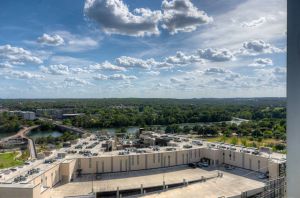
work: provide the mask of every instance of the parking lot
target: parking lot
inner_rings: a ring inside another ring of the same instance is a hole
[[[96,192],[100,192],[117,190],[118,187],[120,190],[129,189],[140,188],[142,183],[144,187],[148,187],[162,185],[164,180],[167,186],[169,184],[183,182],[183,178],[187,181],[199,180],[203,177],[208,178],[212,177],[215,178],[202,183],[196,183],[180,189],[187,189],[181,192],[180,196],[175,196],[178,194],[176,189],[168,191],[164,193],[149,195],[149,197],[188,197],[189,191],[188,189],[194,190],[193,194],[199,197],[200,193],[204,195],[211,195],[207,197],[216,197],[220,195],[224,192],[240,193],[251,189],[260,188],[264,186],[264,180],[258,180],[258,173],[240,169],[226,170],[222,168],[221,169],[201,168],[191,168],[187,166],[180,166],[164,169],[157,169],[107,174],[103,174],[98,181],[95,176],[88,175],[78,179],[73,182],[66,184],[57,186],[51,189],[51,197],[61,197],[75,195],[82,195],[90,193],[93,189]],[[223,178],[217,177],[219,171],[223,173]],[[187,191],[187,194],[181,193]]]

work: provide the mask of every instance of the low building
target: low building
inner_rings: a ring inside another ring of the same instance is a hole
[[[284,176],[285,172],[285,165],[286,161],[282,154],[274,153],[270,154],[249,152],[241,147],[226,146],[217,145],[213,146],[210,144],[196,145],[192,145],[192,139],[184,142],[180,143],[175,147],[161,147],[158,149],[148,148],[127,150],[127,152],[111,151],[112,141],[105,141],[102,145],[107,152],[99,152],[100,155],[94,156],[84,156],[77,153],[72,155],[71,154],[62,159],[58,159],[50,164],[41,164],[35,168],[41,168],[41,173],[27,177],[25,181],[17,183],[13,182],[13,178],[0,184],[0,198],[8,197],[15,198],[19,197],[38,198],[44,198],[49,197],[49,190],[59,182],[69,182],[75,179],[80,175],[110,173],[126,172],[151,169],[172,167],[205,161],[212,167],[217,167],[223,165],[228,165],[248,170],[254,173],[264,174],[268,174],[270,179],[276,179]],[[191,146],[185,148],[186,143]],[[261,191],[265,190],[262,187]]]

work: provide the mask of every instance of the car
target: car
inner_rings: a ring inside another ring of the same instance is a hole
[[[260,179],[267,179],[268,178],[266,174],[262,173],[263,174],[259,174],[258,177]]]
[[[30,163],[29,162],[25,162],[24,165],[30,165]]]
[[[192,148],[192,145],[186,144],[182,147],[185,148]]]
[[[197,167],[196,163],[189,163],[188,166],[192,168],[196,168]]]
[[[18,170],[16,168],[12,168],[11,167],[10,171],[14,172]]]
[[[208,162],[201,162],[197,163],[197,166],[201,168],[204,167],[208,167],[209,166]]]
[[[233,170],[235,168],[233,166],[229,165],[225,165],[225,169],[228,170]]]

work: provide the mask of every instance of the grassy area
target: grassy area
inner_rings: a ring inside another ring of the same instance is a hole
[[[22,160],[15,159],[18,154],[17,152],[8,152],[6,153],[1,153],[0,156],[0,169],[3,168],[11,167],[21,165],[25,162]]]
[[[283,144],[281,145],[286,145],[280,140],[273,139],[271,138],[261,139],[257,139],[249,137],[241,137],[243,138],[237,137],[229,137],[221,136],[219,137],[203,138],[210,142],[224,142],[230,144],[238,145],[242,145],[248,147],[253,147],[258,148],[262,146],[269,147],[270,147],[275,151],[282,151],[275,145]],[[284,150],[286,149],[281,149]]]

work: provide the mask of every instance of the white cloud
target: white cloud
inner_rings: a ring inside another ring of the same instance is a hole
[[[235,49],[240,48],[241,43],[255,39],[259,39],[276,44],[284,45],[286,35],[283,34],[286,29],[286,1],[280,0],[253,0],[249,1],[242,1],[238,3],[229,10],[225,12],[215,13],[214,16],[214,24],[205,27],[205,31],[196,31],[184,40],[184,44],[190,48],[188,49],[194,48],[195,49],[200,47],[203,48],[223,48],[224,46],[228,49]],[[246,28],[241,26],[241,23],[248,21],[253,21],[254,17],[258,19],[262,17],[266,17],[266,22],[257,28]],[[230,3],[224,0],[224,5],[229,5]]]
[[[85,0],[84,11],[85,16],[99,24],[102,29],[105,33],[112,34],[117,34],[135,36],[155,35],[159,34],[158,23],[161,18],[161,11],[152,11],[148,9],[142,8],[135,9],[133,13],[129,11],[128,6],[121,0]]]
[[[197,56],[195,55],[186,55],[183,53],[184,52],[178,51],[175,56],[172,56],[168,57],[165,59],[167,63],[179,65],[184,65],[192,63],[201,62],[203,63],[203,60]]]
[[[198,26],[204,24],[209,23],[213,21],[213,18],[208,16],[204,11],[198,10],[198,8],[194,6],[192,2],[189,0],[165,0],[162,2],[163,16],[163,25],[162,27],[168,30],[171,34],[175,34],[179,32],[190,32],[196,30]]]
[[[241,25],[244,27],[246,27],[250,28],[259,26],[265,23],[266,22],[266,18],[264,17],[260,17],[260,18],[247,22],[243,22]]]
[[[56,46],[63,45],[64,43],[64,39],[60,36],[56,34],[50,35],[45,33],[40,37],[38,37],[37,41],[42,44],[45,45]]]
[[[98,75],[93,77],[94,80],[108,80],[108,76],[102,74],[98,74]]]
[[[101,74],[98,75],[93,77],[95,81],[96,80],[133,80],[137,79],[137,77],[133,75],[116,74],[110,75],[108,76]]]
[[[11,77],[19,79],[43,79],[44,77],[44,76],[37,74],[32,73],[25,71],[11,71],[9,74]]]
[[[228,61],[234,59],[234,55],[233,54],[230,50],[226,49],[215,49],[209,48],[207,49],[200,49],[199,48],[198,53],[201,58],[206,59],[211,61],[216,62]]]
[[[255,61],[251,64],[248,66],[258,67],[262,67],[270,65],[273,65],[273,61],[271,59],[267,58],[258,58],[253,60]]]
[[[254,55],[264,53],[279,53],[284,51],[276,47],[271,45],[272,44],[267,43],[262,40],[251,40],[253,41],[244,42],[243,45],[244,49],[242,49],[242,53],[247,54],[252,54]]]
[[[145,60],[131,57],[126,56],[122,56],[116,59],[116,63],[122,66],[132,68],[136,68],[149,69],[152,67],[150,66],[155,66],[156,61],[153,59],[149,59]]]
[[[69,73],[69,67],[65,65],[61,64],[57,64],[59,65],[49,65],[48,67],[42,66],[40,68],[42,72],[54,75],[68,75]]]
[[[11,64],[7,62],[2,62],[4,63],[0,63],[0,68],[12,68],[12,65]]]
[[[209,68],[205,70],[204,73],[204,74],[209,75],[221,74],[225,74],[229,72],[228,71],[224,69],[220,68]]]
[[[110,75],[109,78],[111,80],[133,80],[137,79],[137,77],[133,75],[128,76],[123,74],[112,74],[114,75]]]
[[[99,39],[95,39],[91,37],[82,35],[73,34],[67,31],[54,31],[53,34],[58,35],[64,40],[64,45],[62,45],[58,46],[58,49],[62,51],[71,52],[76,52],[89,50],[97,48],[99,45]]]
[[[16,47],[9,45],[4,45],[0,46],[0,61],[5,61],[11,64],[22,65],[24,65],[25,63],[29,63],[40,64],[44,62],[39,58],[35,56],[29,51],[22,48]]]
[[[89,66],[89,69],[94,70],[99,70],[114,71],[126,71],[126,68],[111,64],[110,62],[106,61],[105,62],[92,65]]]
[[[69,78],[65,78],[65,80],[64,80],[67,84],[72,86],[73,85],[91,85],[91,83],[83,79],[81,79],[73,77],[67,77]]]
[[[90,73],[90,70],[89,70],[85,68],[81,68],[77,67],[79,68],[69,68],[69,72],[70,71],[74,74],[83,74]]]

